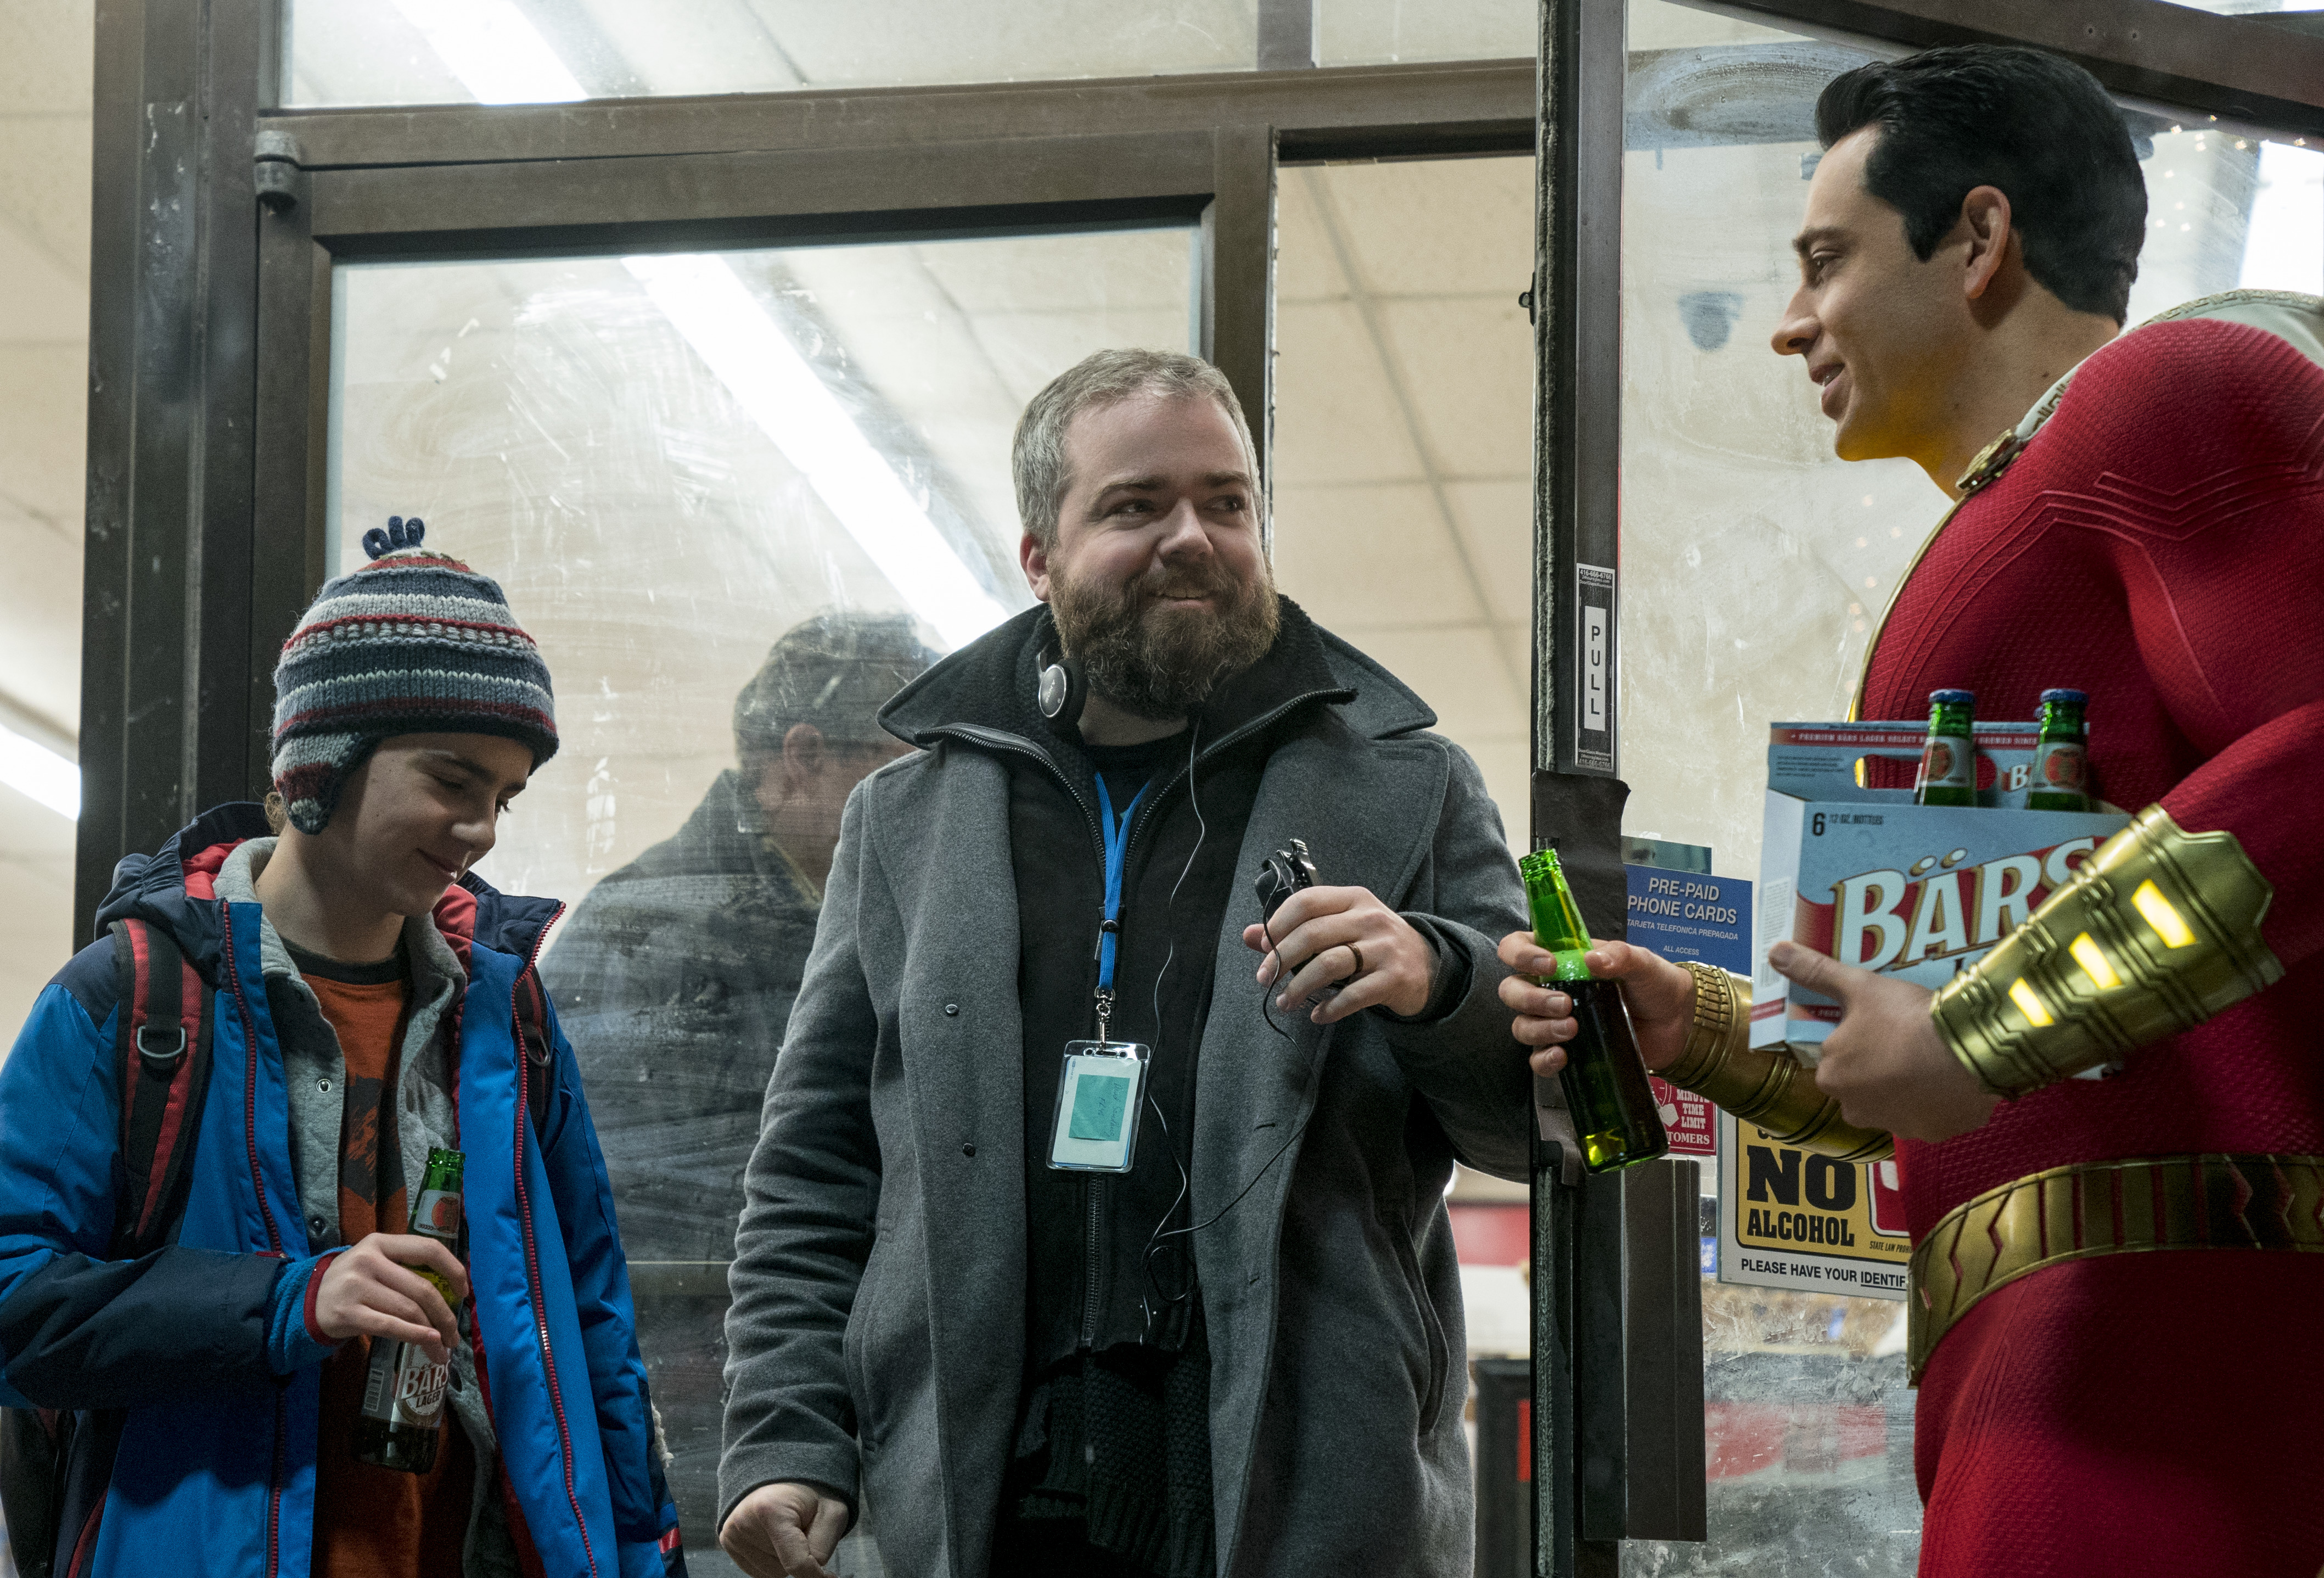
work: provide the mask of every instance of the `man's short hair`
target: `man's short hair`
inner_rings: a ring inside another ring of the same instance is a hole
[[[786,734],[798,723],[811,724],[833,747],[876,743],[890,738],[876,722],[879,708],[936,660],[936,654],[919,641],[911,618],[903,614],[826,612],[799,623],[777,641],[757,675],[740,691],[733,707],[733,725],[739,762],[748,770],[781,752]]]
[[[1208,398],[1219,402],[1232,421],[1257,486],[1256,449],[1239,400],[1226,377],[1213,365],[1189,354],[1142,349],[1111,349],[1095,352],[1052,381],[1028,402],[1017,427],[1011,453],[1015,488],[1022,525],[1045,549],[1056,544],[1063,497],[1070,484],[1064,448],[1065,434],[1074,416],[1148,392],[1171,398]]]
[[[1902,212],[1910,245],[1923,263],[1959,221],[1963,199],[1976,186],[1991,185],[2007,196],[2028,273],[2070,309],[2124,320],[2146,228],[2147,192],[2124,115],[2092,76],[2070,61],[2023,46],[1973,44],[1930,50],[1898,60],[1867,64],[1833,78],[1815,106],[1817,136],[1826,149],[1868,125],[1882,128],[1864,169],[1866,190]]]

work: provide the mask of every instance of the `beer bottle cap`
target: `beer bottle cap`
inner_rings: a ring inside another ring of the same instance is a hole
[[[2039,699],[2043,704],[2061,703],[2078,706],[2086,706],[2089,700],[2088,694],[2080,690],[2069,688],[2051,688],[2041,692]]]
[[[1975,693],[1963,689],[1940,689],[1931,692],[1929,698],[1932,705],[1973,705],[1975,701]]]

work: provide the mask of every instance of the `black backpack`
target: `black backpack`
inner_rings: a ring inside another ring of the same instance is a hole
[[[107,1259],[135,1260],[160,1250],[173,1238],[189,1191],[192,1153],[208,1087],[217,993],[187,962],[172,934],[141,919],[112,922],[120,1018],[115,1050],[123,1097],[115,1223]],[[19,1578],[48,1578],[81,1570],[96,1529],[102,1491],[68,1546],[62,1527],[76,1435],[96,1425],[91,1417],[73,1410],[0,1407],[0,1508]],[[537,1134],[547,1119],[552,1056],[545,994],[534,972],[528,970],[520,981],[517,1010],[523,1053],[537,1071],[527,1082],[530,1112]]]

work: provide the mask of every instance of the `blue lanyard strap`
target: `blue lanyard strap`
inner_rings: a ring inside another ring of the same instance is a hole
[[[1111,996],[1114,974],[1126,849],[1131,819],[1150,783],[1142,786],[1118,818],[1115,815],[1102,773],[1094,776],[1102,815],[1104,857],[1103,915],[1099,945],[1099,992]]]

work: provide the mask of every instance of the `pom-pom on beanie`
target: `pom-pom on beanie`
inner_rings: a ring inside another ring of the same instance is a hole
[[[327,827],[347,777],[386,737],[420,733],[481,734],[512,738],[530,747],[536,769],[558,750],[549,675],[534,642],[517,623],[497,583],[453,558],[423,549],[424,521],[396,517],[363,539],[371,562],[327,584],[282,650],[274,677],[277,697],[272,737],[272,774],[291,825],[312,835]]]

